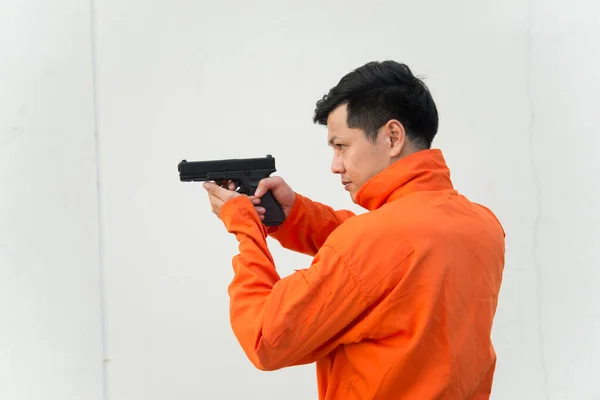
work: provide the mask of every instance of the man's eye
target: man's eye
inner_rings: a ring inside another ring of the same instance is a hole
[[[345,145],[343,144],[335,144],[335,147],[341,150],[341,148],[342,150],[344,146],[345,148]]]

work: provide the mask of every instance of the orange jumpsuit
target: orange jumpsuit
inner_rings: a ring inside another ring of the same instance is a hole
[[[234,277],[229,287],[231,326],[249,361],[262,370],[274,370],[290,366],[316,362],[319,400],[490,399],[496,356],[490,337],[504,266],[504,230],[490,210],[466,199],[454,189],[441,151],[433,149],[417,152],[400,160],[369,180],[356,194],[357,203],[370,211],[359,215],[346,211],[338,211],[297,194],[297,199],[285,222],[279,228],[266,228],[260,221],[252,203],[246,196],[236,197],[223,205],[220,216],[228,231],[236,235],[240,253],[233,258]],[[278,274],[265,240],[270,234],[286,248],[314,256],[311,265],[282,279]]]

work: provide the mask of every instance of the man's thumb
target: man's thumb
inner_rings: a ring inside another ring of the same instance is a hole
[[[273,188],[275,182],[274,182],[273,178],[269,177],[271,178],[265,178],[260,181],[254,194],[257,198],[261,196],[269,190]]]

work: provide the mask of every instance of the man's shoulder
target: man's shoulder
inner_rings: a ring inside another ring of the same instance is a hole
[[[480,211],[481,214],[485,217],[493,224],[500,229],[500,230],[505,238],[506,234],[506,233],[502,224],[498,216],[488,207],[482,204],[474,202],[472,202],[473,206]]]
[[[347,220],[331,233],[324,244],[325,245],[332,248],[345,258],[350,259],[357,263],[363,258],[371,259],[374,253],[394,253],[393,249],[398,247],[403,243],[408,244],[407,225],[403,220],[402,214],[397,213],[393,215],[380,209],[361,214],[355,215]]]
[[[344,263],[362,293],[367,296],[375,295],[380,292],[376,288],[386,290],[396,284],[402,272],[401,266],[406,264],[405,261],[414,253],[415,249],[408,235],[403,234],[403,224],[398,217],[391,219],[384,213],[375,210],[367,213],[354,216],[346,221],[330,234],[324,245],[334,250]]]
[[[372,237],[376,237],[387,234],[391,231],[397,232],[410,226],[410,221],[407,217],[413,214],[412,207],[408,208],[403,207],[400,201],[396,201],[384,205],[378,209],[355,215],[349,218],[334,231],[332,233],[331,239],[334,240],[342,239],[347,242],[352,240],[363,241],[367,236]]]
[[[352,242],[362,242],[367,236],[370,237],[377,236],[383,233],[386,227],[397,226],[398,221],[390,221],[389,219],[383,218],[379,209],[361,214],[354,215],[348,219],[332,232],[328,240],[332,243],[336,243],[340,241],[345,243]]]
[[[437,196],[425,199],[418,196],[411,196],[388,203],[378,209],[351,217],[331,233],[326,244],[340,252],[349,253],[355,253],[365,249],[372,251],[390,251],[388,246],[395,246],[395,243],[418,243],[424,240],[432,243],[448,241],[448,236],[456,231],[458,236],[471,233],[476,234],[485,231],[493,235],[504,232],[497,216],[487,207],[469,200],[462,195],[456,193],[451,195]]]

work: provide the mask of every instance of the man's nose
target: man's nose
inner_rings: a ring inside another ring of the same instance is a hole
[[[338,156],[337,155],[333,157],[333,158],[331,166],[331,169],[334,174],[341,174],[345,172],[343,164],[343,160]]]

